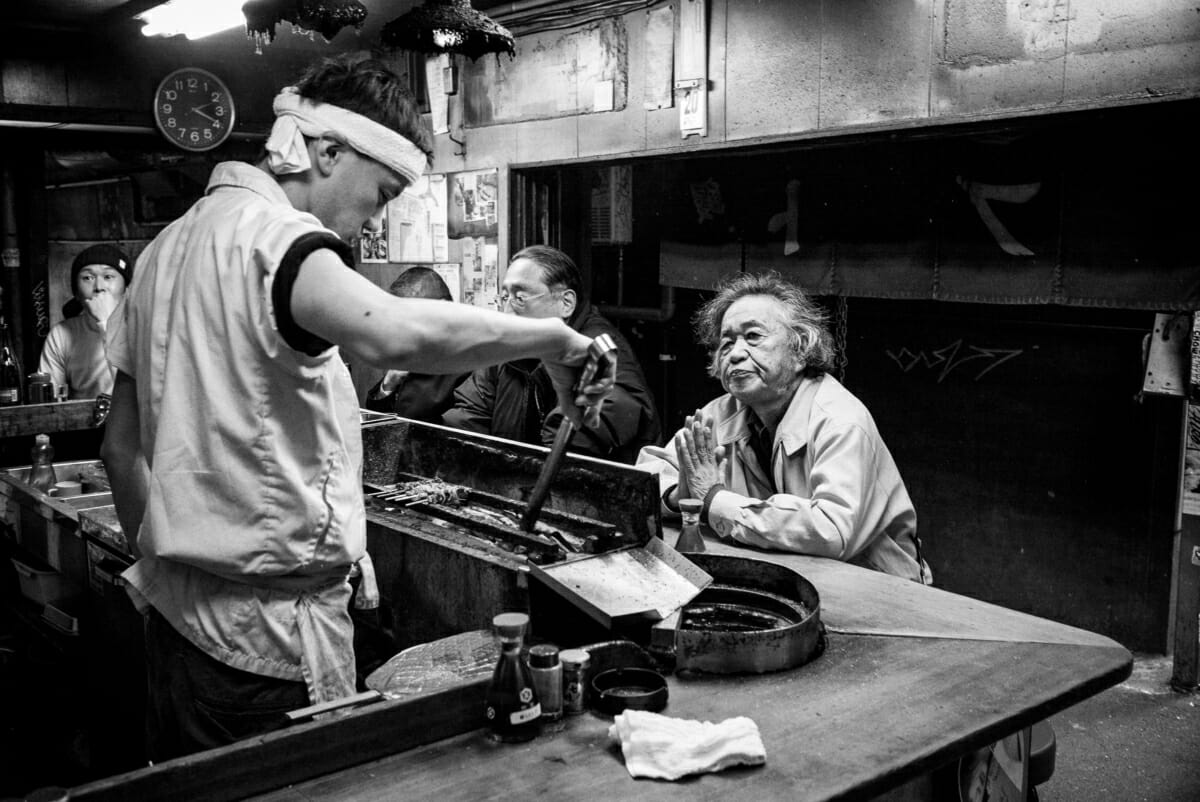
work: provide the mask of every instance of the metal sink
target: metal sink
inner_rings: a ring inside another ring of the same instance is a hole
[[[108,495],[109,499],[107,503],[111,503],[110,487],[103,464],[98,459],[54,462],[56,478],[60,481],[80,481],[83,485],[84,493],[78,496],[63,498],[81,498]],[[31,466],[25,465],[6,469],[4,473],[24,483],[28,483]]]
[[[110,506],[113,504],[111,491],[103,491],[105,492],[88,493],[70,497],[58,497],[58,500],[68,504],[76,510],[90,509],[98,507]]]

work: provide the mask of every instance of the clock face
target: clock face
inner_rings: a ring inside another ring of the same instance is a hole
[[[216,147],[226,140],[233,130],[235,110],[231,93],[222,81],[207,71],[195,68],[181,68],[167,75],[159,85],[155,93],[154,110],[155,121],[164,135],[177,146],[190,151],[205,151]]]

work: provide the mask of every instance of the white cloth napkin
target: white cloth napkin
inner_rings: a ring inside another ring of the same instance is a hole
[[[646,711],[626,710],[616,716],[609,730],[609,737],[620,742],[628,771],[633,778],[644,777],[673,780],[692,774],[719,771],[735,765],[761,765],[765,763],[765,750],[757,725],[748,717],[735,717],[717,723],[674,718]]]

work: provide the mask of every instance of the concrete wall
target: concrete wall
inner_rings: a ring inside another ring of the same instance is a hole
[[[646,75],[663,55],[664,43],[648,39],[648,19],[665,5],[576,28],[518,37],[516,59],[486,57],[463,66],[464,92],[451,98],[461,118],[462,96],[480,92],[516,97],[504,124],[468,127],[465,157],[447,135],[438,136],[437,171],[650,155],[907,126],[1151,101],[1200,94],[1200,12],[1184,0],[708,0],[708,136],[680,139],[678,107],[646,110]],[[347,29],[329,44],[283,33],[259,56],[238,29],[200,41],[142,39],[133,25],[82,34],[10,31],[0,34],[0,117],[54,108],[53,118],[152,126],[148,112],[154,85],[169,69],[186,64],[211,68],[228,82],[239,100],[240,130],[260,133],[270,121],[269,98],[310,59],[341,50],[369,50],[381,20],[396,11],[368,2],[373,18],[360,37]],[[603,66],[616,87],[613,112],[591,112],[589,98],[563,96],[592,86],[585,61],[597,51],[609,58]],[[539,106],[521,99],[522,87],[552,88]],[[562,65],[558,83],[546,81],[546,65]]]
[[[626,15],[620,28],[628,66],[627,97],[622,110],[525,121],[468,130],[467,167],[493,166],[500,154],[518,165],[747,144],[762,140],[841,133],[889,125],[915,125],[1104,105],[1120,105],[1167,97],[1194,96],[1200,89],[1200,14],[1185,0],[1098,0],[1094,2],[1037,0],[710,0],[709,57],[709,136],[680,140],[677,109],[645,110],[643,76],[648,64],[645,11]],[[467,66],[466,74],[491,69],[505,84],[531,81],[522,71],[534,53],[577,46],[579,28],[519,38],[516,60],[501,59],[497,69],[486,58]],[[455,159],[449,142],[445,142],[443,161]]]
[[[1022,115],[1151,102],[1163,98],[1192,97],[1200,93],[1200,13],[1185,0],[829,0],[710,0],[708,48],[708,136],[680,138],[678,107],[646,110],[645,76],[658,50],[646,41],[648,12],[632,13],[606,24],[519,37],[515,60],[484,58],[463,68],[468,124],[451,132],[466,141],[465,157],[447,135],[439,136],[435,165],[439,171],[500,166],[503,187],[508,166],[649,156]],[[613,55],[628,73],[615,83],[628,93],[615,99],[613,112],[591,112],[577,99],[578,110],[551,117],[530,97],[526,119],[487,125],[470,125],[470,93],[494,87],[546,86],[545,77],[535,73],[557,57],[583,97],[595,77],[577,59],[586,44]]]
[[[582,113],[507,123],[471,131],[467,157],[459,158],[447,136],[441,143],[442,169],[608,157],[750,143],[758,140],[837,133],[869,126],[941,122],[1196,94],[1200,87],[1200,13],[1184,0],[708,0],[709,134],[702,140],[679,140],[677,108],[645,110],[645,76],[661,46],[647,47],[647,18],[662,6],[579,28],[518,37],[516,60],[486,58],[465,65],[465,77],[490,69],[511,89],[536,78],[521,71],[543,65],[558,51],[570,77],[579,45],[599,36],[602,50],[621,55],[612,67],[624,73],[609,76],[624,93],[612,112]],[[199,41],[142,39],[133,25],[82,34],[8,31],[0,55],[0,105],[69,108],[82,120],[103,110],[130,120],[147,120],[149,96],[162,72],[187,63],[216,70],[238,94],[250,124],[270,120],[263,103],[309,59],[341,50],[369,50],[374,39],[345,30],[329,45],[284,33],[258,57],[240,30]],[[551,107],[571,105],[556,97]],[[388,16],[371,2],[374,14]]]

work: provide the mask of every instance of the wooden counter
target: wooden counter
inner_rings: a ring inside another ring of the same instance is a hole
[[[825,654],[803,667],[766,676],[671,676],[667,716],[714,721],[745,714],[759,725],[767,753],[767,765],[698,776],[674,783],[630,779],[619,749],[607,741],[609,719],[590,713],[566,720],[526,745],[494,745],[480,727],[484,683],[407,701],[381,703],[328,722],[310,724],[73,789],[71,799],[252,799],[267,802],[306,800],[477,799],[547,794],[554,798],[724,799],[735,793],[738,798],[826,800],[870,798],[917,778],[957,757],[1035,723],[1128,677],[1132,666],[1131,653],[1108,638],[838,562],[736,549],[710,541],[710,552],[757,556],[795,569],[811,580],[819,591],[830,640]]]

